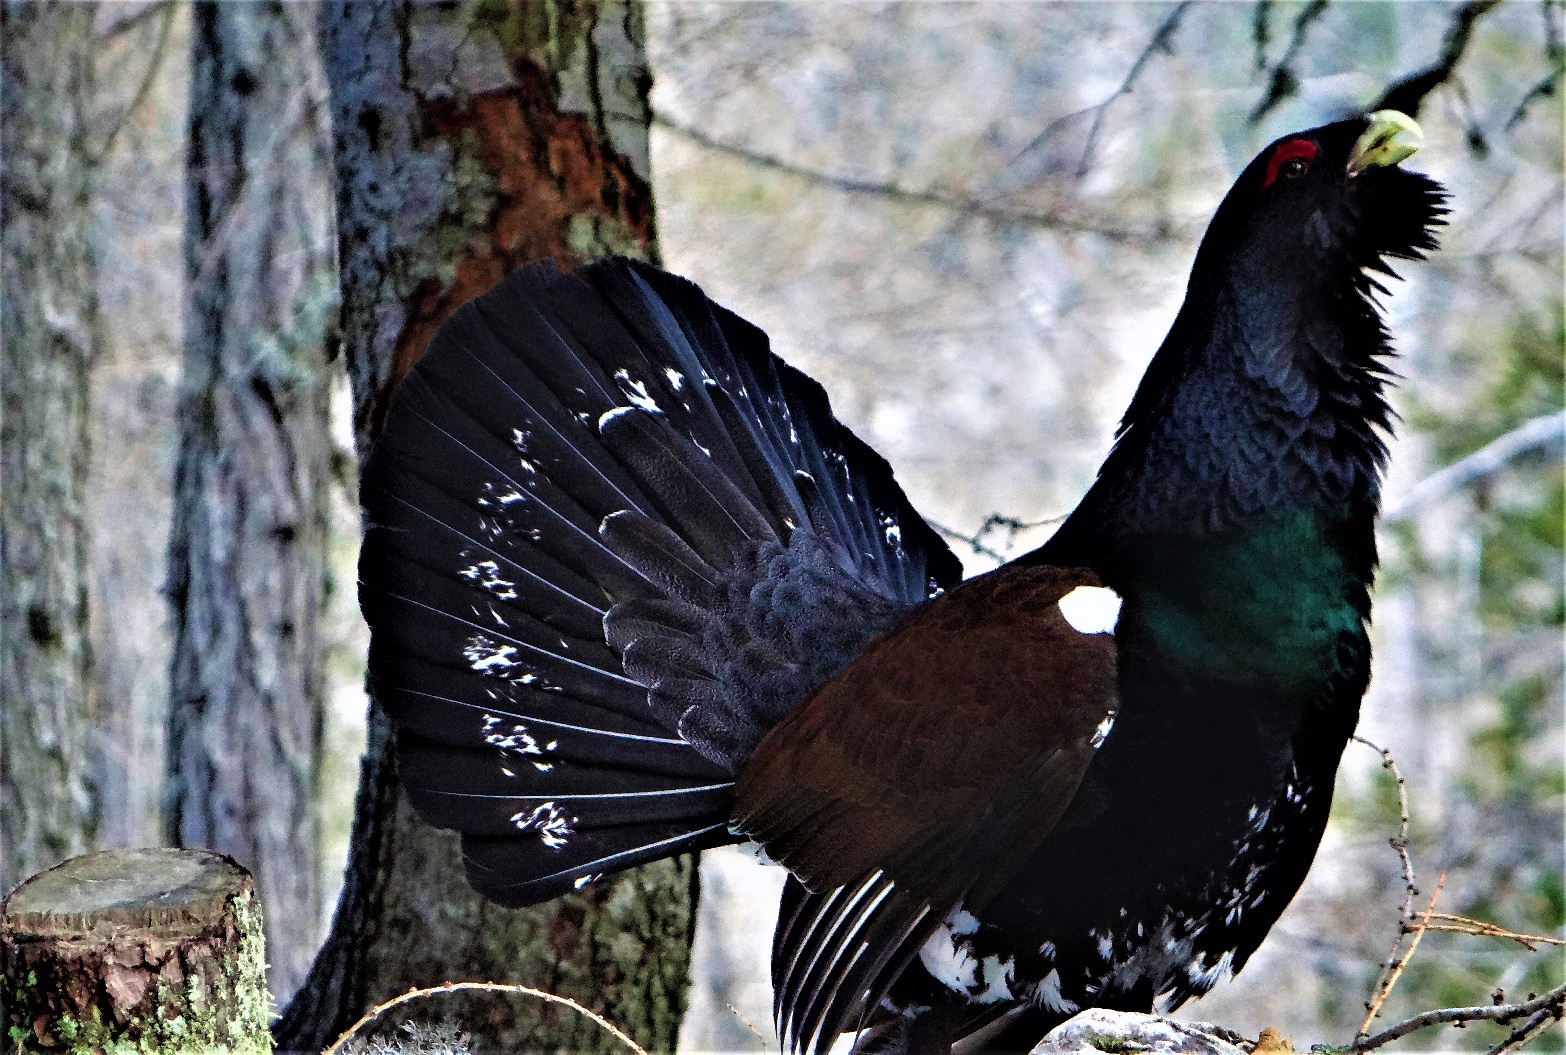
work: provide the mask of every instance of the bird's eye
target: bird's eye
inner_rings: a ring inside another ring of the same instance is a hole
[[[1270,187],[1280,176],[1290,180],[1300,178],[1308,171],[1319,152],[1317,145],[1309,139],[1295,139],[1283,143],[1277,147],[1269,158],[1263,188]]]

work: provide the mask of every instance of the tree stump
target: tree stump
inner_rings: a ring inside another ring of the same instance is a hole
[[[29,879],[0,903],[0,984],[6,1010],[5,1051],[58,1055],[197,1055],[266,1055],[271,1049],[262,924],[251,875],[229,857],[211,852],[160,848],[102,852],[76,857]]]

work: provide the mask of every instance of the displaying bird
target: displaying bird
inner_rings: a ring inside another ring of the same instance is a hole
[[[485,896],[515,907],[539,902],[656,858],[749,839],[789,872],[771,958],[780,1036],[793,1051],[819,1053],[852,1032],[859,1052],[1023,1051],[1079,1008],[1177,1006],[1243,966],[1303,881],[1326,824],[1336,771],[1369,678],[1369,598],[1386,434],[1389,339],[1375,305],[1389,261],[1431,251],[1446,195],[1435,181],[1399,167],[1421,138],[1411,118],[1385,110],[1283,137],[1240,173],[1201,240],[1182,309],[1146,372],[1092,489],[1042,548],[972,580],[900,490],[886,461],[834,418],[822,387],[772,354],[765,335],[685,281],[641,263],[611,258],[571,274],[533,264],[454,313],[401,386],[362,480],[367,525],[360,568],[374,698],[396,724],[400,777],[424,819],[460,831],[470,883]]]

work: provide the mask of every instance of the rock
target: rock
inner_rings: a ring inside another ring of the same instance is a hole
[[[1033,1050],[1031,1055],[1196,1055],[1248,1055],[1251,1045],[1241,1036],[1224,1028],[1201,1023],[1180,1022],[1154,1015],[1089,1008],[1052,1031]]]

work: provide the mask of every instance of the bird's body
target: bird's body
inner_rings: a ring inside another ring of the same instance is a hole
[[[873,453],[833,420],[820,388],[770,355],[763,336],[680,280],[626,261],[596,265],[579,280],[532,268],[458,314],[405,385],[365,481],[370,524],[361,574],[377,697],[397,722],[404,780],[425,817],[464,832],[470,877],[482,892],[510,904],[532,903],[642,860],[748,837],[791,872],[773,950],[778,1019],[787,1044],[821,1051],[842,1031],[865,1030],[861,1051],[924,1053],[967,1044],[1017,1051],[1081,1006],[1143,1009],[1200,995],[1252,953],[1302,882],[1325,827],[1335,773],[1369,678],[1368,616],[1383,443],[1386,335],[1369,297],[1384,256],[1418,256],[1441,210],[1437,185],[1394,167],[1401,124],[1381,114],[1290,136],[1262,152],[1226,198],[1199,252],[1185,306],[1144,379],[1094,488],[1042,549],[969,582]]]

